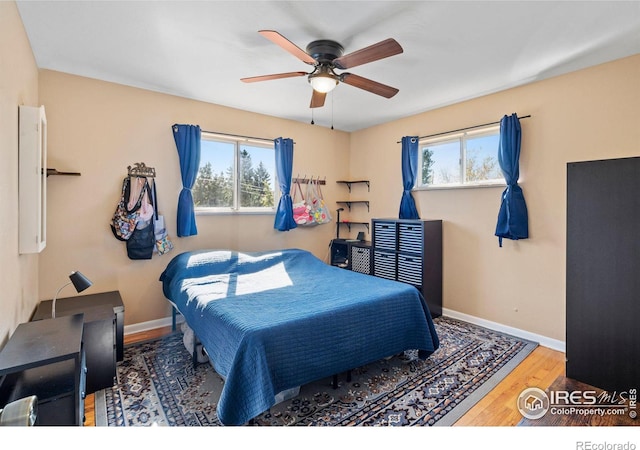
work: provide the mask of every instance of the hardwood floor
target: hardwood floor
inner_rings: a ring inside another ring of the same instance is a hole
[[[517,399],[520,393],[527,387],[538,387],[544,390],[551,385],[557,377],[564,375],[565,367],[565,354],[548,348],[539,346],[500,383],[488,394],[455,423],[454,426],[516,426],[523,417],[517,409]]]
[[[455,423],[454,426],[516,426],[521,422],[522,416],[517,408],[517,397],[526,387],[538,387],[544,390],[558,380],[564,379],[565,367],[565,357],[564,353],[539,346],[501,382],[488,394]],[[125,344],[146,340],[162,336],[171,332],[170,326],[149,331],[128,335],[124,339]],[[85,426],[95,426],[95,419],[94,394],[89,394],[85,401]],[[578,417],[574,419],[567,417],[562,425],[583,425]]]

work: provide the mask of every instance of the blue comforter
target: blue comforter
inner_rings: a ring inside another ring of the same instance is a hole
[[[427,305],[418,290],[409,285],[329,266],[307,251],[296,249],[247,253],[224,250],[213,250],[182,253],[174,257],[160,277],[164,294],[180,312],[203,344],[216,371],[226,379],[217,408],[218,418],[224,425],[241,425],[274,405],[277,393],[372,362],[408,349],[418,349],[421,357],[425,358],[438,348],[439,342]]]

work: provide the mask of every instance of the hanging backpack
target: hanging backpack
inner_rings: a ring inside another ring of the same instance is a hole
[[[144,185],[136,202],[130,210],[127,205],[130,192],[130,177],[125,177],[122,186],[121,198],[116,208],[111,221],[111,227],[114,237],[121,241],[127,241],[134,232],[139,215],[143,197],[148,188],[147,181]]]
[[[155,238],[154,221],[155,212],[154,205],[154,199],[146,177],[140,194],[141,198],[140,202],[139,215],[135,228],[132,234],[126,242],[127,255],[130,259],[135,260],[152,259],[152,257],[156,242]]]

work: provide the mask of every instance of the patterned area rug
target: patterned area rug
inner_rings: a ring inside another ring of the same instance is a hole
[[[418,359],[415,352],[410,351],[352,370],[350,382],[345,374],[340,374],[337,388],[333,389],[331,377],[302,386],[297,396],[283,401],[255,418],[253,426],[418,426],[451,425],[484,396],[534,349],[537,344],[447,317],[440,317],[434,320],[441,343],[440,348],[425,361]],[[216,405],[224,382],[208,363],[193,367],[190,353],[185,349],[181,334],[176,333],[164,338],[126,347],[123,361],[117,367],[117,385],[95,393],[96,426],[221,426],[216,414]]]

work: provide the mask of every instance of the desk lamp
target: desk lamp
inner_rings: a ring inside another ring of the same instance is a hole
[[[52,318],[55,318],[55,307],[57,298],[60,292],[68,285],[73,284],[77,292],[79,293],[83,291],[92,285],[92,282],[88,279],[81,273],[78,271],[73,271],[69,276],[71,281],[59,288],[54,297],[52,303]]]

